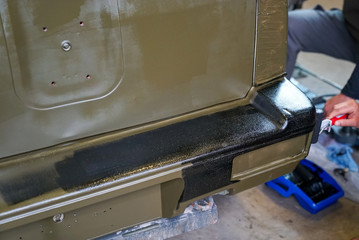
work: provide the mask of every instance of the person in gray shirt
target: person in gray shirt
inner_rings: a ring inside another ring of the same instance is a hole
[[[353,126],[359,128],[359,104],[357,101],[359,98],[359,0],[344,0],[343,11],[336,9],[326,11],[319,5],[313,9],[290,11],[288,14],[288,38],[287,65],[286,69],[288,79],[292,75],[298,53],[301,51],[323,53],[341,59],[347,60],[357,64],[350,78],[340,93],[327,101],[324,110],[327,118],[331,118],[338,115],[345,114],[349,114],[347,119],[337,121],[335,125],[342,126]]]

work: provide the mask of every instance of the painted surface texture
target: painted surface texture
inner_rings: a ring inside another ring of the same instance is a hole
[[[37,0],[13,1],[0,0],[1,25],[0,36],[0,83],[1,87],[0,94],[0,158],[46,147],[102,133],[118,130],[183,114],[222,103],[242,98],[246,95],[252,85],[256,8],[256,1],[239,0],[221,1],[209,0],[193,1],[189,0],[148,2],[144,0],[131,1],[119,0],[108,0],[104,1],[84,0],[69,1],[66,5],[55,0],[43,1]]]

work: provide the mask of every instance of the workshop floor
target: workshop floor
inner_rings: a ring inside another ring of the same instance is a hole
[[[216,224],[172,238],[170,240],[182,240],[203,239],[210,240],[215,239],[266,240],[285,239],[302,240],[349,240],[359,235],[359,204],[345,198],[341,198],[337,203],[314,215],[309,213],[299,205],[294,197],[284,198],[274,191],[263,185],[259,186],[231,196],[213,196],[218,208],[219,219]],[[354,64],[317,54],[301,53],[298,59],[298,63],[305,68],[313,72],[323,78],[333,82],[334,85],[343,86],[354,68]],[[296,79],[312,91],[319,95],[324,94],[338,93],[339,90],[311,76]],[[308,0],[305,6],[307,8],[313,7],[316,3],[321,3],[325,8],[340,7],[343,1],[341,0],[324,0],[320,1]],[[359,164],[358,154],[355,154],[356,160]]]

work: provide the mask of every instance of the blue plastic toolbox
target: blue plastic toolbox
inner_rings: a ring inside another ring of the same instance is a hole
[[[320,167],[305,158],[300,163],[294,171],[290,173],[275,179],[266,183],[266,185],[276,191],[284,197],[288,197],[294,195],[301,206],[305,209],[314,214],[335,203],[340,198],[344,196],[344,193],[342,189],[332,177]]]

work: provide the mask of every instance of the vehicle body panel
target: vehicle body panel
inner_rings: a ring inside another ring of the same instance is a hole
[[[223,191],[235,193],[273,179],[290,171],[308,154],[314,124],[315,109],[307,97],[284,77],[287,24],[286,20],[287,0],[259,0],[177,0],[149,1],[108,0],[104,1],[86,0],[69,1],[69,6],[56,1],[24,0],[0,0],[0,18],[2,26],[0,30],[0,112],[0,238],[61,239],[84,239],[97,237],[144,222],[163,217],[171,217],[182,213],[188,204],[198,199]],[[66,39],[72,44],[68,52],[63,43]]]
[[[67,4],[54,0],[46,1],[38,0],[16,1],[1,1],[1,15],[4,32],[2,36],[2,52],[1,81],[4,86],[0,107],[2,114],[0,128],[0,132],[5,133],[0,136],[0,158],[30,151],[81,138],[160,120],[244,97],[252,86],[253,70],[256,5],[255,1],[228,1],[220,2],[213,0],[192,1],[188,0],[174,1],[157,1],[150,4],[145,1],[123,1],[109,0],[105,1],[77,0]],[[64,52],[60,44],[65,40],[69,40],[72,45],[71,51]],[[82,20],[85,26],[79,25]]]

